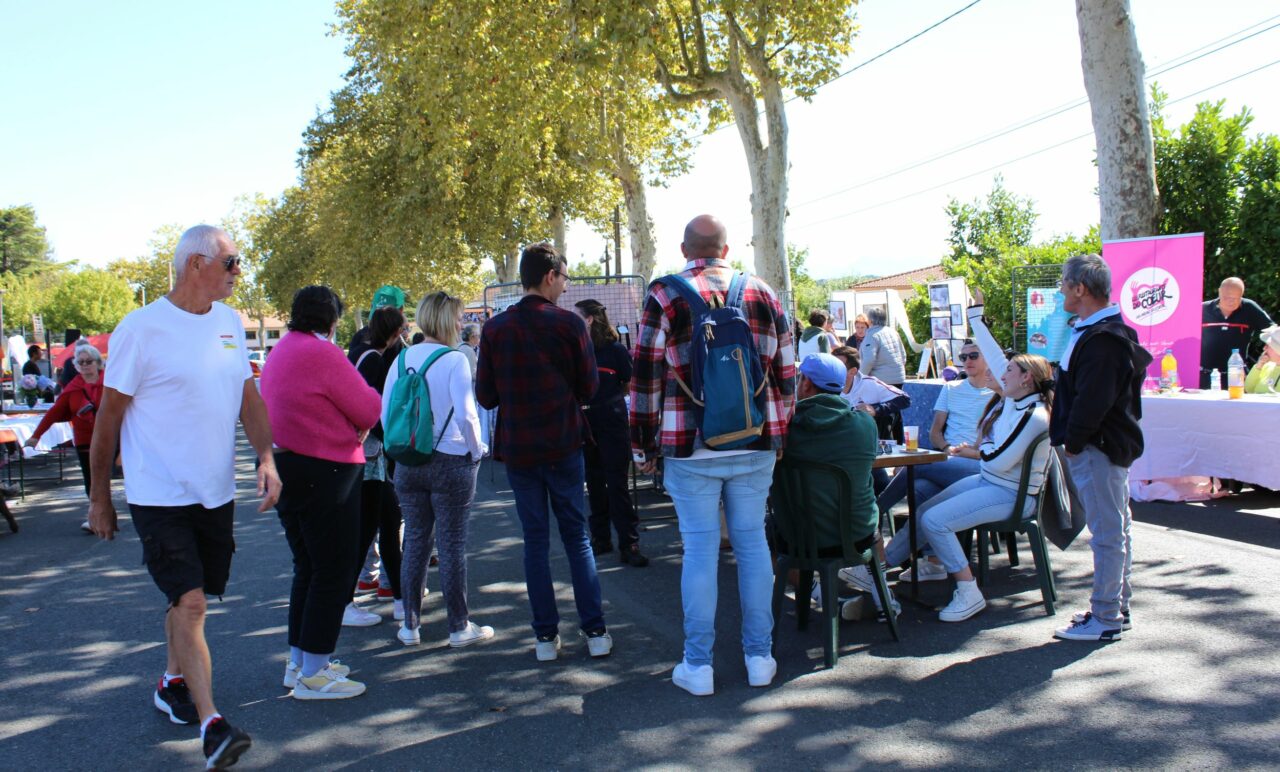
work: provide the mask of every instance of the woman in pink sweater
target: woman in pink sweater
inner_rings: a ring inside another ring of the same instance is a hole
[[[361,441],[380,416],[381,399],[331,340],[343,305],[327,286],[307,286],[295,293],[287,333],[270,355],[261,378],[261,389],[268,411],[283,490],[276,507],[295,561],[288,620],[289,659],[283,682],[296,700],[344,699],[364,693],[365,685],[347,678],[350,669],[331,660],[341,628],[344,611],[359,569],[360,513],[359,487],[365,462]]]

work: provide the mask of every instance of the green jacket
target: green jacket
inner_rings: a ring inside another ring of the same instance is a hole
[[[1255,364],[1246,377],[1245,386],[1245,392],[1249,394],[1273,394],[1280,390],[1280,367],[1272,362]]]
[[[819,461],[840,466],[848,472],[853,485],[850,516],[854,522],[871,524],[866,533],[854,533],[855,540],[867,536],[876,526],[879,514],[871,481],[872,464],[877,454],[878,438],[875,420],[867,413],[853,409],[839,394],[820,394],[798,402],[788,432],[785,455],[791,459]],[[818,530],[820,547],[833,547],[841,544],[837,517],[822,518]],[[829,512],[835,506],[837,491],[833,488],[815,492],[815,500]]]

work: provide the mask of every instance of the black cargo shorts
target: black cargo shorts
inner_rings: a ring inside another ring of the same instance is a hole
[[[208,595],[223,595],[228,581],[231,561],[235,550],[233,531],[234,499],[211,510],[199,504],[172,506],[129,505],[134,527],[142,543],[143,559],[156,585],[165,595],[171,605],[176,606],[180,597],[191,590],[202,589]]]

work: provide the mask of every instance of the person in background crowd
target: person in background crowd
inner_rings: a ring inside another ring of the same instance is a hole
[[[958,358],[967,377],[944,384],[935,403],[933,421],[929,432],[933,449],[950,454],[946,462],[920,465],[915,469],[916,501],[922,503],[928,501],[946,488],[963,478],[980,473],[977,430],[980,416],[994,393],[988,386],[991,382],[986,362],[975,342],[970,339],[964,341]],[[878,503],[882,512],[887,512],[906,496],[907,475],[901,470],[878,496]],[[921,571],[920,580],[946,579],[946,573],[939,564],[931,563]]]
[[[473,383],[478,361],[478,353],[481,325],[476,323],[465,323],[461,332],[461,342],[458,348],[467,358],[472,375]]]
[[[1252,300],[1244,298],[1245,286],[1243,280],[1237,277],[1229,277],[1220,284],[1218,299],[1203,302],[1202,323],[1201,388],[1208,388],[1210,372],[1216,368],[1224,379],[1232,350],[1238,349],[1248,368],[1254,361],[1249,350],[1255,335],[1273,324],[1267,312]]]
[[[101,378],[103,359],[97,348],[87,344],[76,346],[75,361],[79,373],[69,383],[52,406],[46,413],[25,445],[34,448],[47,430],[55,423],[70,421],[73,433],[73,444],[81,469],[86,496],[91,492],[91,476],[89,454],[97,410],[101,403],[103,384]],[[93,533],[87,519],[80,527],[85,533]]]
[[[588,326],[596,359],[600,385],[593,399],[583,407],[594,439],[583,447],[593,553],[597,556],[613,551],[610,523],[617,532],[621,561],[635,567],[646,567],[650,561],[640,550],[638,542],[638,518],[630,496],[629,473],[631,461],[627,408],[624,395],[632,375],[631,357],[608,319],[606,308],[597,301],[588,299],[575,304]]]
[[[846,345],[859,350],[865,338],[867,332],[871,325],[868,317],[864,314],[859,314],[855,317],[854,324],[854,334],[846,341]]]
[[[90,341],[86,338],[78,337],[70,345],[74,345],[73,355],[67,359],[64,365],[59,372],[57,380],[59,390],[65,389],[76,376],[78,372],[75,361],[79,349],[84,346],[90,345]]]
[[[835,336],[829,329],[831,325],[831,318],[827,311],[819,309],[813,309],[809,315],[809,325],[800,336],[797,357],[802,360],[811,353],[830,353],[840,345]]]
[[[337,700],[363,695],[365,684],[347,678],[350,668],[332,660],[360,564],[360,486],[364,464],[362,440],[379,419],[380,399],[332,341],[344,305],[328,287],[313,285],[298,289],[293,298],[287,334],[278,342],[260,378],[261,391],[268,408],[283,489],[276,508],[293,556],[293,578],[288,613],[289,654],[283,683],[297,700]]]
[[[885,312],[879,308],[868,309],[867,316],[871,325],[866,332],[859,349],[864,374],[876,378],[885,383],[900,388],[905,381],[905,351],[896,330],[886,326]]]
[[[690,304],[679,292],[656,281],[644,302],[635,355],[635,375],[631,388],[631,443],[644,473],[654,472],[659,454],[664,458],[664,483],[675,504],[684,549],[681,585],[685,637],[683,657],[673,670],[673,684],[699,697],[714,694],[713,655],[722,505],[737,568],[742,620],[742,645],[749,686],[767,687],[776,675],[777,664],[771,654],[773,618],[771,607],[772,566],[764,529],[765,509],[776,459],[782,449],[794,403],[795,365],[788,318],[773,289],[758,277],[747,276],[740,307],[751,328],[759,360],[766,374],[763,390],[765,422],[758,440],[737,450],[711,451],[699,435],[692,400],[672,383],[677,376],[689,383],[694,330]],[[711,215],[700,215],[686,225],[681,250],[687,262],[679,275],[693,285],[707,304],[725,297],[737,273],[727,261],[727,234],[723,223]]]
[[[1050,430],[1051,442],[1064,448],[1071,477],[1079,493],[1091,535],[1090,546],[1095,560],[1090,611],[1075,615],[1070,625],[1055,631],[1055,638],[1083,641],[1117,640],[1131,626],[1132,516],[1129,505],[1128,468],[1145,449],[1141,426],[1141,387],[1153,358],[1139,343],[1136,331],[1124,324],[1119,308],[1111,303],[1112,272],[1100,256],[1093,254],[1072,256],[1063,267],[1061,288],[1065,311],[1079,316],[1059,364],[1059,378]]]
[[[396,634],[404,645],[420,644],[420,620],[424,582],[433,543],[438,545],[441,586],[449,628],[448,646],[458,648],[494,637],[493,627],[478,625],[470,620],[467,599],[467,538],[470,509],[474,497],[479,463],[486,450],[481,442],[471,371],[464,355],[442,354],[425,373],[436,436],[430,460],[420,466],[398,465],[394,481],[406,524],[401,584],[406,597],[403,625]],[[441,291],[424,295],[417,308],[416,320],[425,335],[424,341],[407,349],[388,375],[382,398],[383,422],[389,419],[393,390],[403,368],[419,373],[429,357],[441,349],[458,349],[463,302]]]
[[[841,346],[832,352],[843,363],[847,370],[843,398],[853,407],[869,414],[879,427],[879,437],[886,438],[892,436],[892,428],[899,419],[902,410],[910,406],[910,399],[902,389],[885,383],[874,376],[863,375],[861,371],[861,359],[858,351],[850,346]],[[883,491],[889,483],[888,472],[880,467],[872,471],[876,493]]]
[[[391,503],[396,500],[387,473],[387,459],[382,446],[383,428],[380,420],[363,441],[365,463],[360,488],[361,518],[359,555],[364,556],[370,551],[377,534],[378,552],[393,599],[393,618],[401,621],[405,615],[400,576],[401,566],[401,509]],[[389,305],[376,309],[370,317],[369,346],[354,365],[366,383],[381,395],[388,370],[383,361],[383,354],[398,342],[405,324],[404,316],[399,308]],[[353,585],[351,597],[342,617],[345,626],[371,626],[382,621],[379,615],[356,605],[355,596],[358,587]]]
[[[252,745],[249,735],[223,718],[213,703],[211,659],[204,632],[207,594],[221,596],[226,590],[234,548],[235,444],[238,419],[258,456],[257,479],[261,513],[275,505],[281,492],[267,411],[249,367],[244,329],[236,312],[219,301],[232,296],[240,270],[236,246],[225,230],[199,224],[182,234],[173,254],[174,288],[162,298],[127,315],[112,333],[111,348],[112,367],[104,373],[102,400],[97,412],[90,453],[91,483],[90,528],[102,539],[112,540],[119,528],[111,496],[111,472],[118,448],[123,461],[125,494],[150,574],[169,602],[165,621],[167,667],[153,695],[153,704],[175,724],[199,723],[208,769],[222,769],[233,764]]]
[[[475,395],[482,406],[499,410],[494,456],[506,466],[524,536],[524,565],[535,636],[535,655],[539,661],[556,660],[561,645],[558,614],[549,561],[550,516],[554,513],[569,566],[580,624],[591,657],[609,656],[614,641],[607,631],[583,498],[585,477],[582,449],[590,431],[581,406],[589,402],[599,387],[599,375],[589,334],[582,317],[554,305],[570,283],[566,259],[548,244],[533,244],[522,250],[519,268],[524,297],[483,325]]]
[[[28,360],[22,367],[22,375],[29,375],[44,376],[44,370],[40,365],[43,355],[43,351],[40,346],[34,344],[29,346],[27,350]]]
[[[426,335],[420,331],[415,333],[414,333],[411,339],[411,345],[416,345],[420,343],[424,342]]]
[[[1263,351],[1257,362],[1249,372],[1245,382],[1245,392],[1252,394],[1273,394],[1280,390],[1280,326],[1273,325],[1262,331],[1260,335],[1263,342]]]

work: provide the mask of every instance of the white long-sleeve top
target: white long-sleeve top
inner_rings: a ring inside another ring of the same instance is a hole
[[[426,373],[435,430],[439,440],[433,449],[452,455],[472,455],[472,460],[478,460],[488,451],[481,439],[480,427],[469,360],[460,352],[442,354]],[[445,346],[432,342],[424,342],[409,347],[405,352],[405,367],[418,371],[430,355]],[[387,375],[382,396],[382,419],[385,426],[391,396],[399,374],[399,362],[393,362]]]
[[[1034,440],[1049,429],[1049,411],[1040,394],[1036,393],[1018,399],[1004,398],[1000,415],[993,425],[991,431],[980,438],[980,474],[988,482],[1016,490],[1020,480],[1023,457]],[[982,354],[994,379],[999,382],[1008,366],[1008,360],[982,319],[983,306],[975,306],[968,309],[968,317],[974,340]],[[1038,494],[1043,483],[1044,473],[1051,450],[1049,443],[1045,441],[1036,452],[1029,484],[1029,494]]]

